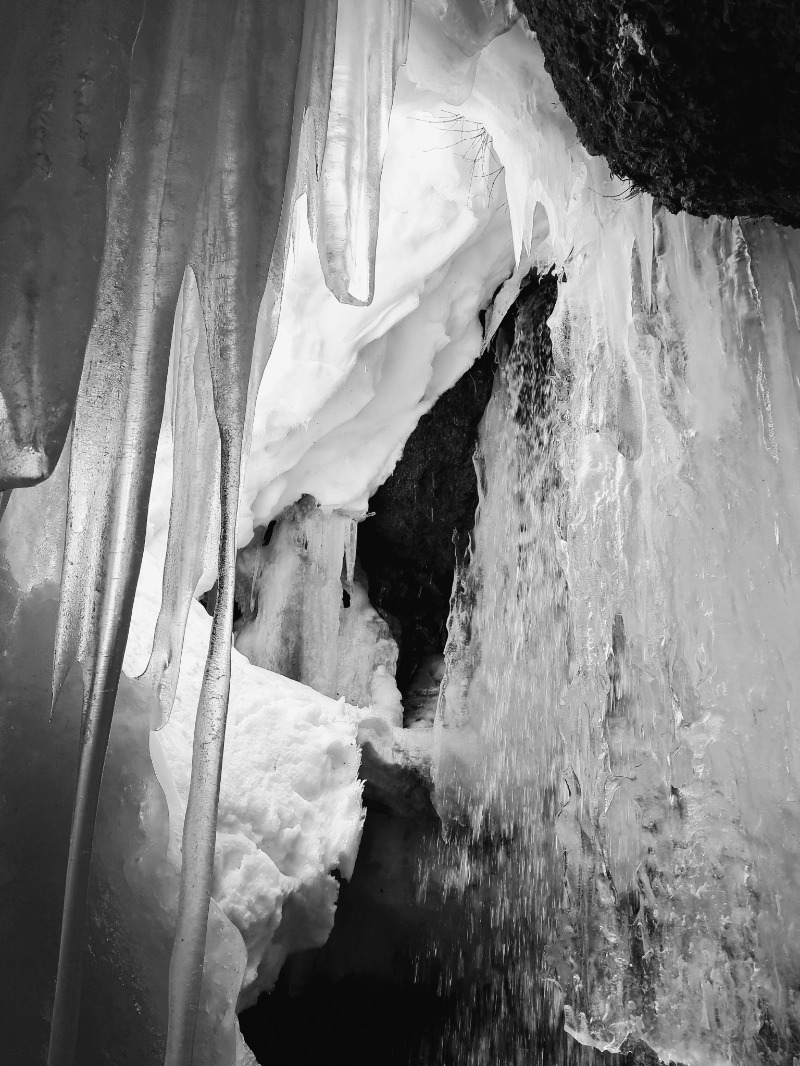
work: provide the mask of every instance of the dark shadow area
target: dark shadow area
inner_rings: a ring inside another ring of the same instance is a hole
[[[424,415],[409,439],[395,470],[369,501],[371,516],[359,525],[357,557],[368,577],[370,601],[382,614],[394,620],[399,652],[397,683],[403,692],[426,655],[442,653],[446,637],[446,625],[456,560],[463,558],[474,523],[478,497],[473,459],[477,430],[490,396],[495,368],[495,354],[490,347],[463,377]]]
[[[534,331],[547,332],[546,322],[555,301],[556,283],[552,276],[540,277],[533,271],[523,284],[519,295],[505,316],[486,350],[467,372],[418,422],[393,473],[369,500],[370,517],[358,527],[358,559],[368,578],[370,601],[389,622],[400,647],[396,681],[403,694],[426,656],[443,652],[454,573],[468,549],[479,499],[477,478],[473,460],[479,424],[490,398],[498,359],[513,342],[516,319],[521,313],[531,320]],[[529,418],[540,398],[532,392],[527,397]]]
[[[520,1032],[520,1027],[501,1013],[515,1008],[498,1000],[496,974],[487,972],[484,982],[474,980],[474,972],[462,980],[444,981],[442,960],[457,941],[473,953],[469,965],[479,967],[480,932],[470,928],[468,911],[458,897],[445,900],[433,890],[422,899],[418,890],[421,864],[437,850],[438,824],[424,824],[370,810],[352,882],[341,885],[335,928],[326,946],[288,959],[274,992],[264,995],[239,1018],[244,1037],[262,1066],[317,1066],[321,1063],[345,1063],[356,1066],[468,1066],[464,1056],[464,1026],[475,1030],[476,1047],[486,1030]],[[578,1045],[558,1024],[555,1031],[544,1017],[540,1024],[527,1020],[525,1045],[485,1060],[499,1066],[523,1063],[527,1066],[659,1066],[659,1059],[643,1044],[616,1055]]]

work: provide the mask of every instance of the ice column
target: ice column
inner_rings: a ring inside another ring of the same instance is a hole
[[[77,1019],[87,877],[98,792],[143,542],[147,502],[164,396],[175,306],[187,263],[196,277],[221,449],[220,593],[199,723],[198,771],[186,821],[177,963],[181,978],[173,1002],[170,1047],[178,1047],[174,1061],[189,1061],[202,968],[230,650],[234,549],[233,540],[257,314],[273,256],[282,261],[287,236],[294,177],[308,85],[295,92],[303,40],[304,6],[292,3],[258,5],[244,0],[233,6],[208,0],[176,0],[146,11],[138,30],[132,68],[130,102],[109,193],[108,227],[95,314],[75,416],[61,609],[56,643],[54,689],[56,696],[74,660],[84,666],[85,698],[82,750],[73,824],[50,1059],[60,1064],[70,1061]],[[178,478],[174,543],[180,544],[186,532],[178,527],[187,517]],[[194,567],[190,564],[180,580],[190,581]]]
[[[370,0],[340,0],[337,27],[337,39],[327,140],[322,172],[318,238],[321,260],[327,285],[341,302],[365,305],[372,301],[378,224],[380,184],[397,68],[405,61],[411,8],[411,0],[388,0],[377,4]]]
[[[0,62],[0,137],[4,146],[0,163],[0,329],[0,487],[32,484],[47,477],[55,467],[71,423],[93,311],[106,229],[108,174],[116,157],[129,94],[131,53],[145,7],[143,0],[86,0],[66,6],[57,0],[12,1],[4,6]]]
[[[352,517],[340,512],[324,512],[311,497],[304,497],[300,502],[287,510],[276,523],[268,545],[246,551],[240,568],[239,583],[240,593],[245,603],[245,621],[237,636],[236,647],[255,664],[300,681],[329,696],[337,696],[340,614],[345,586],[349,581],[346,569],[346,556],[351,543],[355,523]]]

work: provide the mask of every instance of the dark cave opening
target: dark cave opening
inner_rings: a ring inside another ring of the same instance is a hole
[[[520,313],[537,335],[544,330],[555,300],[556,282],[552,275],[540,276],[533,270],[523,282],[518,294],[483,353],[455,385],[420,420],[392,474],[370,499],[368,518],[359,525],[357,560],[368,578],[370,603],[388,620],[399,645],[397,683],[405,698],[418,670],[429,657],[443,654],[455,572],[467,556],[479,498],[474,458],[479,425],[491,395],[497,364],[510,348]],[[529,398],[532,412],[541,398],[532,393]]]

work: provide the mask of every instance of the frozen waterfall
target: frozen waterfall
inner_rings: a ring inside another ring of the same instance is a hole
[[[0,1008],[9,1060],[22,1065],[253,1066],[235,1015],[275,987],[287,961],[323,947],[334,926],[341,879],[356,878],[366,796],[415,789],[441,820],[412,885],[445,915],[417,960],[455,1005],[429,1061],[468,1066],[606,1062],[632,1038],[686,1066],[786,1066],[800,1055],[800,312],[800,235],[767,221],[673,216],[587,154],[555,93],[535,37],[508,0],[144,0],[11,3],[0,71],[0,630]],[[395,679],[402,624],[379,606],[359,558],[358,529],[418,425],[490,345],[498,362],[474,457],[479,503],[467,557],[456,558],[441,685],[438,652],[424,660],[405,692]]]

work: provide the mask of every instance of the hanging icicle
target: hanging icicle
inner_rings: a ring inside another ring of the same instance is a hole
[[[105,234],[109,170],[114,164],[128,100],[130,56],[145,6],[144,0],[88,0],[66,5],[57,0],[15,1],[4,5],[0,53],[0,205],[0,488],[33,484],[49,476],[59,459],[72,417],[94,305]]]
[[[170,1019],[166,1057],[167,1066],[190,1066],[202,977],[216,833],[216,821],[230,681],[238,500],[252,355],[259,307],[280,227],[285,188],[293,188],[289,172],[295,87],[303,38],[303,7],[288,1],[269,9],[253,0],[244,0],[237,6],[235,27],[227,52],[216,134],[217,141],[201,210],[204,222],[196,237],[192,255],[207,330],[215,408],[221,442],[220,527],[218,594],[195,728],[191,782],[184,825],[179,913],[170,971]]]
[[[100,278],[98,300],[75,420],[62,600],[53,671],[55,697],[75,660],[83,665],[85,692],[80,768],[73,822],[50,1054],[51,1066],[71,1062],[77,1026],[89,861],[103,763],[143,544],[147,502],[163,405],[174,311],[187,261],[197,277],[221,444],[221,497],[220,592],[198,722],[197,766],[186,822],[180,915],[173,969],[189,976],[173,985],[169,1042],[171,1061],[189,1062],[202,969],[230,659],[235,524],[256,320],[274,249],[282,261],[295,186],[290,173],[298,158],[299,124],[292,142],[297,74],[303,33],[304,6],[290,3],[257,7],[246,0],[233,7],[213,0],[178,0],[158,10],[149,9],[140,27],[133,63],[131,100],[109,196],[109,230]],[[185,619],[186,588],[196,571],[197,559],[182,559],[180,576],[170,570],[165,577],[175,599],[165,607],[164,627],[170,612],[173,667]],[[188,488],[177,479],[171,566],[186,533]]]
[[[219,479],[219,433],[214,413],[208,346],[194,273],[186,269],[177,309],[172,343],[173,363],[171,368],[173,399],[171,417],[173,448],[173,490],[162,587],[162,601],[156,626],[151,657],[143,678],[155,690],[161,714],[152,726],[159,729],[169,718],[177,686],[185,626],[193,595],[202,574],[214,561],[218,538],[219,516],[214,489]]]
[[[397,69],[405,61],[411,8],[410,0],[388,0],[379,4],[369,0],[343,0],[339,5],[336,49],[325,160],[323,164],[318,241],[326,284],[342,303],[365,305],[372,301],[378,226],[380,184]]]

